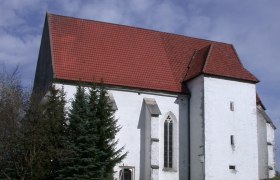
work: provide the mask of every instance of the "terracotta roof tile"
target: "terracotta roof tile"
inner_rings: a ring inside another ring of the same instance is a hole
[[[203,72],[206,74],[215,75],[243,80],[258,82],[258,79],[252,75],[249,71],[245,69],[240,61],[233,48],[233,46],[220,43],[220,44],[216,43],[212,43],[212,47],[208,58],[204,66]]]
[[[119,25],[56,15],[48,14],[48,20],[50,32],[53,62],[55,78],[61,80],[82,81],[89,82],[94,81],[99,83],[102,78],[104,83],[108,85],[124,86],[128,87],[155,90],[174,92],[187,92],[182,82],[202,73],[228,77],[255,82],[258,80],[243,67],[231,45],[167,33],[126,26]],[[214,46],[211,55],[208,49],[211,44]],[[210,56],[206,63],[206,55]],[[197,52],[196,56],[193,58],[195,52]]]
[[[195,51],[191,60],[187,68],[187,72],[186,76],[184,80],[188,81],[189,80],[196,77],[201,74],[203,73],[203,71],[208,55],[211,48],[211,46],[207,46],[199,50],[197,50]]]

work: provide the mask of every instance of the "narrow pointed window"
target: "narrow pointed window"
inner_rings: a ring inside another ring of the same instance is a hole
[[[173,166],[173,124],[172,120],[169,115],[164,123],[164,168],[172,168]]]
[[[165,120],[164,125],[164,167],[168,167],[168,122],[169,121]]]

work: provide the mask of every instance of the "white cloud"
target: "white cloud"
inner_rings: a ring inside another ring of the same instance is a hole
[[[34,62],[34,58],[36,58],[36,54],[38,54],[38,52],[34,51],[39,49],[40,36],[37,35],[33,36],[31,35],[21,38],[11,34],[5,33],[7,34],[1,34],[0,37],[1,41],[0,42],[0,61],[13,66],[19,64],[25,64],[32,63]]]
[[[85,18],[90,19],[95,19],[100,21],[116,23],[121,23],[125,21],[124,14],[124,13],[121,8],[119,8],[116,4],[106,3],[100,4],[96,3],[98,4],[87,5],[82,7],[80,12],[79,15]]]
[[[188,27],[187,25],[184,29],[185,34],[189,36],[194,36],[202,38],[206,38],[208,36],[209,30],[211,27],[212,20],[208,17],[200,15],[190,18],[189,22],[188,23]]]
[[[1,14],[0,23],[0,27],[5,28],[14,27],[16,26],[24,23],[24,20],[22,18],[18,17],[15,11],[14,10],[6,9],[2,7],[1,9],[0,7]]]
[[[63,15],[73,16],[80,13],[81,7],[83,3],[84,5],[83,1],[71,0],[65,0],[61,1],[50,1],[48,5],[48,11],[52,11],[50,12],[53,13],[52,10],[56,8],[51,8],[54,6],[59,8],[59,10],[58,12]]]
[[[146,16],[145,23],[150,27],[157,30],[171,32],[179,32],[179,29],[186,23],[187,19],[188,18],[184,17],[184,13],[182,9],[178,7],[174,4],[168,1],[165,1],[154,5],[151,9],[154,9],[147,14],[144,15]]]

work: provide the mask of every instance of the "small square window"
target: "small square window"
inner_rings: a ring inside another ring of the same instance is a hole
[[[231,135],[230,138],[230,142],[233,147],[235,144],[234,139],[234,135]]]
[[[229,165],[229,169],[234,170],[236,169],[235,165]]]
[[[230,110],[233,111],[234,111],[234,102],[230,102]]]
[[[134,180],[135,168],[131,166],[120,166],[121,170],[119,172],[119,179],[124,180]]]

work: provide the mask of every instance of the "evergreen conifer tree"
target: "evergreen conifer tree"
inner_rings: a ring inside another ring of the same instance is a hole
[[[96,90],[90,90],[91,97],[87,95],[84,88],[78,85],[75,97],[72,103],[72,107],[69,114],[69,126],[68,133],[69,141],[68,147],[73,151],[72,155],[68,159],[68,163],[64,169],[59,173],[61,173],[59,178],[64,179],[100,179],[100,171],[99,173],[98,168],[99,158],[98,160],[99,152],[95,143],[99,137],[96,134],[96,127],[94,119],[95,119],[96,111],[95,113],[97,97]]]
[[[70,156],[63,158],[65,161],[64,166],[66,167],[59,171],[59,179],[106,179],[112,176],[113,167],[127,155],[122,153],[123,148],[116,150],[117,141],[114,139],[116,134],[120,129],[117,125],[117,121],[114,117],[114,113],[107,98],[105,89],[103,85],[98,91],[94,84],[89,89],[89,94],[87,94],[82,86],[78,86],[72,103],[72,107],[69,112],[68,138],[68,143],[67,147],[73,152]]]
[[[58,176],[58,171],[61,167],[60,160],[63,156],[66,150],[65,143],[66,135],[65,137],[66,126],[65,99],[65,94],[64,89],[57,89],[53,86],[50,87],[46,102],[43,106],[44,111],[43,114],[43,126],[42,124],[44,134],[41,136],[44,140],[45,148],[43,151],[43,155],[45,156],[44,164],[44,168],[46,173],[45,178],[48,179],[53,179]]]
[[[81,154],[84,147],[85,138],[84,136],[85,132],[85,128],[87,117],[87,107],[86,96],[84,88],[79,85],[76,90],[76,95],[75,93],[74,99],[71,104],[72,107],[69,111],[69,124],[66,133],[67,136],[66,145],[70,152],[69,156],[64,158],[63,163],[64,168],[62,168],[59,172],[59,178],[57,179],[82,179],[81,175],[85,174],[84,170],[83,165],[81,162]]]
[[[114,115],[115,111],[113,110],[107,95],[107,92],[103,84],[101,84],[97,106],[97,110],[96,115],[98,120],[97,125],[98,132],[99,138],[97,145],[101,152],[103,153],[100,158],[100,162],[102,162],[102,168],[103,176],[108,178],[108,176],[111,176],[113,172],[113,168],[116,164],[120,162],[126,157],[127,153],[122,154],[124,147],[117,149],[116,148],[118,141],[115,140],[115,135],[119,132],[120,128],[117,124],[117,120]]]
[[[93,160],[90,168],[89,169],[89,176],[95,179],[101,179],[103,176],[102,171],[102,167],[101,156],[104,155],[104,151],[103,153],[99,147],[98,149],[97,142],[98,142],[100,138],[98,132],[98,123],[100,120],[97,116],[97,111],[98,95],[98,91],[96,88],[95,83],[94,85],[93,83],[89,89],[88,109],[88,114],[87,112],[88,118],[87,129],[89,136],[90,134],[91,143],[88,150],[89,150],[91,159]]]

